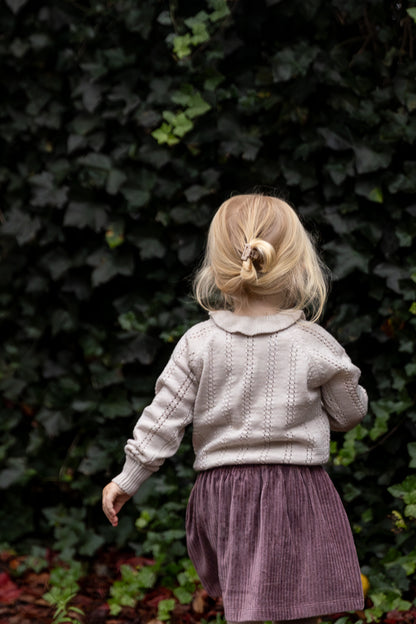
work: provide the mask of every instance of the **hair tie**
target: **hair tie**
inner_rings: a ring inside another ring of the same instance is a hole
[[[251,245],[248,243],[247,242],[244,246],[244,248],[241,256],[241,260],[244,261],[248,260],[250,257],[253,250],[252,249]]]
[[[250,243],[246,243],[244,246],[243,251],[241,257],[241,259],[243,262],[249,259],[253,260],[257,260],[259,258],[259,254],[258,250],[252,247]]]

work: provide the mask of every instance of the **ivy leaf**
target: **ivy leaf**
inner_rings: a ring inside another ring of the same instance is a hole
[[[199,185],[193,185],[185,190],[185,195],[188,202],[197,202],[203,197],[209,194],[210,190],[203,186]]]
[[[121,345],[116,354],[117,359],[123,364],[134,362],[138,362],[144,365],[148,365],[153,362],[158,348],[158,342],[152,337],[144,335],[141,335],[133,340],[129,340],[125,345]]]
[[[368,271],[369,258],[364,254],[359,252],[346,243],[335,241],[325,244],[324,249],[329,251],[333,254],[335,262],[333,267],[335,280],[339,280],[356,270],[367,273]]]
[[[168,10],[164,10],[166,11],[163,11],[158,15],[157,22],[165,26],[171,26],[172,24],[172,20],[170,12]]]
[[[175,103],[183,107],[188,107],[191,98],[194,92],[193,86],[189,84],[183,84],[181,89],[174,92],[171,97],[171,100]]]
[[[341,151],[346,150],[351,148],[350,142],[342,137],[337,133],[333,131],[328,128],[318,128],[318,133],[324,138],[326,146],[335,151]]]
[[[209,14],[209,18],[212,22],[216,22],[225,18],[231,14],[231,12],[226,1],[227,0],[208,0],[209,7],[214,10]]]
[[[113,419],[119,417],[127,416],[131,416],[133,412],[132,407],[126,397],[119,396],[118,398],[110,398],[99,406],[99,412],[107,419]]]
[[[112,165],[111,160],[108,156],[99,153],[91,152],[85,156],[79,157],[76,161],[81,165],[94,169],[109,171]]]
[[[54,336],[61,332],[71,332],[75,330],[77,326],[75,317],[71,314],[69,310],[63,309],[53,310],[50,321],[51,321],[51,327],[52,335]]]
[[[181,59],[191,54],[192,36],[188,33],[184,34],[186,35],[180,36],[175,36],[173,40],[173,50],[179,59]]]
[[[299,76],[305,76],[309,68],[319,53],[319,48],[316,46],[312,46],[306,43],[299,43],[290,48],[286,48],[275,54],[272,60],[272,69],[274,82],[286,82]]]
[[[405,506],[404,513],[406,517],[415,518],[416,518],[416,503],[414,503]]]
[[[205,11],[201,11],[194,16],[185,20],[185,24],[192,30],[192,44],[196,46],[208,40],[210,36],[207,28],[206,24],[208,20],[208,15]]]
[[[375,266],[373,270],[375,274],[384,278],[385,278],[387,287],[399,294],[402,294],[402,289],[399,281],[406,279],[408,276],[406,269],[399,267],[394,264],[384,263],[380,263]]]
[[[362,196],[375,203],[384,203],[384,197],[383,190],[378,186],[377,186],[375,181],[365,180],[358,179],[355,185],[355,194]]]
[[[107,230],[105,235],[106,241],[111,250],[123,244],[124,240],[124,232],[122,224],[116,224],[111,226]]]
[[[211,109],[211,105],[202,98],[201,94],[188,84],[184,84],[180,90],[175,92],[172,96],[172,101],[184,107],[187,116],[192,119],[195,117],[200,116],[204,114]]]
[[[108,452],[109,450],[108,445],[104,447],[94,442],[88,447],[85,457],[82,460],[78,467],[78,471],[85,475],[90,476],[107,469],[108,463]],[[117,452],[116,444],[118,447],[118,442],[116,441],[110,446],[114,446],[114,452]]]
[[[27,4],[28,0],[6,0],[6,3],[8,7],[12,10],[14,14],[17,14],[20,10],[21,8]]]
[[[59,247],[56,247],[44,256],[41,260],[41,266],[45,268],[50,274],[53,280],[56,281],[62,277],[68,270],[72,265],[73,262],[64,249]]]
[[[150,201],[151,195],[150,191],[139,188],[122,187],[121,193],[125,198],[128,204],[129,209],[133,208],[137,208],[141,207],[145,205]]]
[[[85,533],[83,543],[79,548],[79,552],[80,554],[88,557],[92,557],[105,541],[104,537],[95,533],[90,530]]]
[[[377,203],[383,203],[384,199],[382,189],[379,187],[374,187],[367,196],[370,201]]]
[[[10,458],[7,463],[7,467],[0,471],[0,490],[4,490],[8,488],[12,485],[20,481],[26,472],[26,458]]]
[[[391,413],[389,403],[383,403],[382,401],[372,402],[372,409],[376,416],[375,421],[369,433],[371,440],[375,440],[388,431],[388,424],[390,417]]]
[[[52,438],[56,437],[61,433],[70,430],[72,426],[72,420],[68,416],[62,412],[45,408],[42,408],[36,417],[37,421],[44,426],[47,434]]]
[[[211,105],[203,99],[200,93],[196,92],[189,97],[187,104],[186,115],[192,119],[196,117],[204,114],[211,109]]]
[[[408,467],[412,468],[416,468],[416,442],[412,442],[407,445],[407,447],[411,460]]]
[[[163,258],[166,253],[166,248],[158,239],[152,238],[145,238],[142,236],[138,236],[134,238],[130,237],[131,240],[135,240],[135,244],[136,244],[140,251],[140,256],[142,260],[146,260],[156,258]]]
[[[119,274],[124,275],[132,275],[134,268],[134,261],[132,255],[128,253],[114,255],[110,252],[106,250],[99,250],[91,254],[87,259],[88,263],[95,267],[91,277],[93,286],[98,286],[107,282]]]
[[[367,173],[387,168],[390,164],[391,160],[391,155],[390,151],[381,150],[375,151],[366,146],[354,146],[354,150],[356,161],[356,167],[359,174]]]
[[[105,388],[123,383],[123,376],[121,367],[110,369],[100,362],[91,362],[89,366],[91,374],[91,381],[93,389],[97,391],[100,391]]]
[[[408,15],[415,21],[416,24],[416,7],[411,7],[413,8],[408,8],[407,11]]]
[[[174,595],[178,600],[181,604],[189,604],[192,600],[194,592],[193,590],[191,591],[185,587],[181,586],[179,586],[173,590]]]
[[[94,116],[81,114],[72,119],[71,127],[74,133],[78,135],[84,136],[89,134],[93,130],[97,128],[100,124],[100,120],[98,116]]]
[[[171,146],[179,143],[179,139],[173,135],[173,129],[171,125],[164,122],[160,127],[151,133],[151,136],[160,144],[166,143]]]
[[[35,206],[52,206],[60,208],[66,203],[68,194],[68,187],[64,186],[60,188],[56,186],[55,180],[53,175],[50,171],[45,171],[40,174],[32,176],[30,180],[32,187],[32,204]]]
[[[106,188],[107,192],[111,195],[115,195],[119,191],[121,187],[127,179],[127,175],[122,171],[118,169],[111,169],[108,176],[107,181]]]
[[[101,101],[102,97],[102,88],[89,80],[88,82],[84,82],[80,84],[80,88],[82,95],[82,100],[84,104],[86,110],[93,113]]]
[[[394,485],[389,487],[388,490],[392,495],[398,498],[402,498],[406,504],[411,505],[416,504],[416,475],[409,475],[399,484]]]
[[[6,216],[6,220],[2,227],[3,234],[14,236],[19,246],[25,245],[25,244],[34,240],[42,225],[41,220],[37,217],[32,218],[29,214],[23,212],[18,208],[12,208]]]
[[[82,228],[90,227],[97,232],[104,228],[107,224],[107,207],[99,204],[79,202],[71,202],[68,206],[64,220],[64,225]]]
[[[173,127],[173,131],[176,136],[182,137],[191,130],[193,129],[193,124],[184,113],[176,115],[175,121]]]

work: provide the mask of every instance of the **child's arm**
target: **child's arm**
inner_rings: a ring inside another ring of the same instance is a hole
[[[367,412],[368,402],[367,394],[364,388],[359,385],[360,369],[354,365],[343,347],[339,344],[335,338],[322,327],[305,322],[299,325],[303,335],[304,350],[308,355],[309,366],[308,383],[315,390],[320,389],[322,405],[329,419],[330,428],[335,431],[348,431],[361,422]]]
[[[336,362],[336,366],[333,367],[333,373],[330,377],[321,387],[322,404],[328,416],[331,430],[336,431],[348,431],[361,422],[367,412],[368,402],[367,394],[364,388],[358,384],[361,372],[358,367],[353,364],[347,354],[343,351],[342,355]]]
[[[117,514],[126,501],[134,495],[145,480],[162,465],[166,458],[172,456],[178,449],[186,427],[192,421],[194,403],[198,384],[190,365],[191,357],[185,335],[178,344],[171,358],[156,383],[156,394],[151,404],[145,408],[134,429],[132,439],[128,440],[125,449],[126,457],[123,469],[103,490],[103,510],[113,526],[117,526]]]

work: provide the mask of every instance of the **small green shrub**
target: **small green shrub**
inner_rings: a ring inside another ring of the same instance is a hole
[[[83,616],[84,612],[77,607],[70,605],[71,601],[75,598],[79,590],[79,586],[78,581],[83,574],[83,568],[81,562],[73,561],[70,566],[58,566],[51,571],[49,582],[50,588],[48,592],[43,595],[43,598],[55,608],[53,622],[58,624],[78,624],[83,621],[76,616]]]
[[[124,606],[134,607],[138,601],[142,599],[145,594],[145,590],[152,588],[157,580],[157,566],[144,566],[139,569],[135,569],[127,565],[122,565],[120,569],[121,573],[121,579],[114,582],[110,589],[110,597],[108,601],[111,615],[118,615]]]

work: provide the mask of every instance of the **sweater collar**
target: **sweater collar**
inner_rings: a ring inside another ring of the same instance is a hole
[[[301,319],[305,318],[302,310],[289,309],[272,315],[262,316],[241,316],[226,310],[215,311],[210,313],[211,318],[217,326],[226,331],[232,333],[239,333],[250,336],[278,332],[286,329]]]

